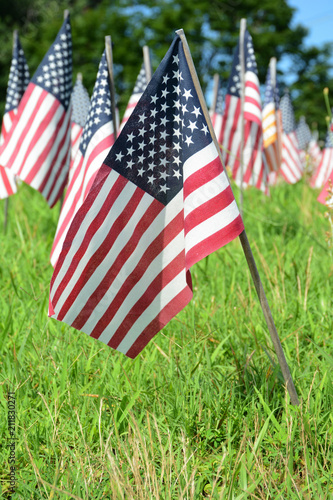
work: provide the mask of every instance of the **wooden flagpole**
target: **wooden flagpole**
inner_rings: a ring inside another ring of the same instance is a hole
[[[107,64],[109,76],[110,85],[111,101],[111,107],[113,124],[114,132],[114,137],[117,138],[118,132],[118,126],[116,113],[115,98],[114,76],[113,69],[113,60],[112,47],[111,36],[105,36],[105,47]]]
[[[241,87],[241,121],[240,119],[241,127],[241,133],[240,156],[241,177],[240,196],[240,208],[241,216],[243,216],[243,193],[244,189],[243,185],[244,173],[244,135],[245,121],[244,117],[245,97],[245,64],[244,45],[244,41],[246,26],[246,19],[242,18],[240,22],[239,50],[240,73]]]
[[[152,77],[152,70],[150,56],[150,51],[148,46],[146,45],[144,46],[143,47],[143,57],[145,70],[146,74],[147,84],[149,83]]]
[[[215,113],[216,111],[217,101],[218,97],[219,83],[220,77],[219,79],[219,74],[215,73],[214,76],[213,95],[212,103],[211,108],[211,113]]]
[[[256,290],[259,300],[273,344],[290,398],[292,405],[299,405],[299,400],[281,344],[268,303],[250,245],[246,234],[245,229],[239,236],[242,246]],[[176,31],[181,39],[183,46],[185,55],[198,97],[213,140],[219,155],[222,164],[224,169],[222,155],[210,118],[208,110],[196,71],[183,29]]]

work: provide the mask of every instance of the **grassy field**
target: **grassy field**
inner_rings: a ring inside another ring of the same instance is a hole
[[[316,201],[317,193],[304,184],[274,188],[269,199],[253,189],[245,192],[244,220],[248,236],[301,403],[299,407],[291,407],[239,240],[234,241],[192,268],[194,299],[144,350],[134,361],[82,333],[47,317],[48,289],[52,271],[48,260],[60,207],[50,210],[41,196],[24,184],[10,201],[7,235],[2,233],[4,200],[0,204],[0,362],[1,498],[26,499],[238,499],[333,499],[333,423],[332,400],[333,346],[333,267],[332,250],[324,236],[330,225],[324,216],[325,208]],[[10,498],[9,487],[7,396],[9,391],[15,391],[16,417],[16,491]]]

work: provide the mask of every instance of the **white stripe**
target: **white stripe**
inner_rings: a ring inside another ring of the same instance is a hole
[[[222,192],[229,187],[229,182],[227,176],[223,170],[217,177],[211,180],[198,188],[185,198],[184,203],[184,219],[193,211]]]
[[[195,173],[208,164],[214,161],[218,157],[218,152],[215,146],[214,142],[210,142],[207,146],[196,153],[190,157],[186,160],[183,166],[183,183],[185,183],[188,178]]]

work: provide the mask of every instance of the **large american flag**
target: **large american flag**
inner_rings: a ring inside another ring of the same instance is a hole
[[[278,172],[281,162],[281,153],[278,138],[278,119],[277,114],[279,111],[279,93],[277,85],[273,83],[271,72],[271,67],[269,66],[267,73],[266,79],[264,100],[263,109],[263,136],[265,157],[266,157],[268,168],[270,172]]]
[[[51,262],[54,267],[60,253],[65,236],[73,218],[86,197],[93,182],[97,172],[101,165],[114,141],[114,133],[111,106],[111,97],[109,84],[107,64],[105,50],[100,62],[87,119],[80,140],[79,148],[70,170],[69,181],[64,201],[62,207],[55,237],[51,253]]]
[[[121,131],[124,126],[129,118],[147,86],[147,79],[145,66],[143,62],[135,84],[134,88],[123,117],[120,127],[119,131]]]
[[[192,299],[190,267],[203,258],[238,236],[243,230],[243,223],[231,189],[206,123],[185,57],[181,41],[177,35],[139,102],[101,167],[86,199],[76,215],[68,232],[51,281],[49,315],[67,323],[133,358],[139,353],[154,335],[158,332]]]
[[[327,131],[325,145],[322,152],[321,160],[310,182],[311,187],[316,188],[322,188],[327,181],[333,169],[333,134],[331,131]]]
[[[11,128],[5,140],[0,149],[0,163],[9,169],[22,180],[40,192],[44,196],[51,208],[60,197],[66,183],[68,173],[70,154],[70,126],[71,116],[70,97],[72,89],[72,46],[70,20],[67,16],[56,38],[30,82],[23,96]]]
[[[23,50],[17,33],[15,33],[14,38],[12,58],[8,82],[6,95],[5,112],[3,117],[0,140],[0,145],[2,145],[6,138],[16,115],[19,103],[30,80],[29,70]],[[6,198],[17,191],[17,187],[14,174],[10,170],[0,166],[0,199]]]
[[[74,159],[79,147],[80,139],[86,120],[89,111],[90,105],[90,98],[87,90],[84,86],[82,82],[82,76],[77,74],[77,78],[72,92],[72,107],[71,130],[71,161],[74,161]]]
[[[284,179],[289,183],[296,183],[302,177],[303,171],[297,137],[296,134],[296,122],[289,92],[285,92],[281,99],[280,104],[282,119],[282,126],[283,130],[282,137],[282,162],[280,172]]]
[[[266,192],[267,188],[267,172],[263,157],[262,111],[256,60],[251,37],[246,29],[244,38],[245,82],[244,127],[243,170],[243,186],[252,185]],[[239,51],[239,42],[235,53],[225,101],[225,108],[222,129],[222,146],[224,163],[231,168],[233,177],[239,187],[242,181],[241,156],[241,129],[242,125],[241,108],[241,69]]]
[[[216,102],[216,106],[214,110],[212,109],[210,113],[212,123],[217,140],[220,145],[222,142],[222,130],[223,116],[223,112],[224,102],[222,89],[220,85],[219,85],[218,89]]]

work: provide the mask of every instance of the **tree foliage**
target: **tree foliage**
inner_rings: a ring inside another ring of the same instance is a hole
[[[195,64],[204,89],[210,88],[213,73],[218,72],[225,88],[228,79],[233,53],[238,38],[240,18],[245,17],[253,39],[258,65],[260,80],[263,84],[270,57],[275,56],[278,61],[289,61],[292,70],[288,72],[288,79],[293,78],[295,82],[291,88],[297,116],[304,114],[307,118],[308,123],[317,122],[323,135],[325,128],[325,109],[322,94],[323,87],[332,87],[329,61],[332,51],[331,46],[305,48],[304,41],[307,34],[306,27],[292,25],[295,9],[288,5],[287,1],[255,0],[184,0],[177,2],[170,0],[66,0],[14,0],[0,4],[0,33],[3,43],[0,59],[0,72],[1,110],[3,107],[11,57],[12,40],[11,35],[13,29],[18,29],[32,75],[56,35],[62,21],[64,9],[70,9],[73,32],[73,52],[74,72],[82,71],[85,84],[91,94],[94,85],[98,64],[104,48],[104,36],[112,35],[116,91],[119,97],[120,114],[124,110],[142,62],[142,48],[146,43],[151,49],[153,69],[157,66],[167,50],[177,29],[184,28]],[[282,71],[284,64],[278,63],[280,86],[284,86],[285,75]]]

